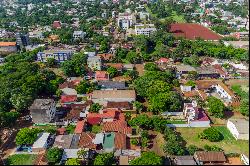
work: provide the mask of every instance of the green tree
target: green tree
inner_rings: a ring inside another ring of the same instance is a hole
[[[79,160],[75,158],[70,158],[72,159],[68,159],[65,164],[66,165],[81,165]]]
[[[89,152],[83,149],[82,149],[77,152],[78,158],[80,158],[84,159],[85,157],[88,153]]]
[[[241,114],[248,117],[249,115],[249,100],[247,99],[243,99],[241,102],[239,110]]]
[[[128,54],[126,56],[126,60],[130,61],[128,62],[135,64],[133,63],[138,63],[136,62],[140,59],[139,58],[136,52],[132,51],[128,52]]]
[[[99,154],[95,157],[94,161],[94,165],[110,165],[114,164],[114,157],[113,153],[101,153],[103,154]]]
[[[148,62],[150,63],[146,63],[144,66],[144,69],[150,71],[155,71],[159,70],[158,66],[154,63],[152,62]]]
[[[207,99],[208,103],[207,106],[209,107],[208,112],[212,115],[213,115],[218,118],[222,118],[224,117],[224,113],[225,107],[223,103],[220,99],[215,98],[215,97],[212,96]]]
[[[48,162],[52,163],[56,163],[60,161],[63,154],[63,150],[59,148],[55,147],[56,148],[52,148],[48,149],[46,156],[46,157],[48,161]]]
[[[128,164],[130,165],[162,165],[163,163],[163,162],[162,158],[153,152],[143,152],[141,156],[142,157],[139,157],[133,160]]]
[[[23,128],[17,133],[15,141],[17,145],[32,145],[36,140],[38,136],[38,134],[40,131],[40,130],[36,128],[32,129],[27,128]]]
[[[111,78],[115,77],[118,73],[118,70],[115,68],[111,66],[109,67],[108,67],[107,71],[108,73]]]
[[[193,145],[189,145],[187,148],[187,150],[190,156],[191,155],[195,155],[193,154],[197,151],[200,151],[200,148],[196,147],[198,146]]]
[[[206,139],[212,142],[217,142],[223,140],[223,136],[215,127],[211,127],[206,129],[205,130],[197,136],[201,139]]]
[[[6,112],[0,111],[0,126],[3,127],[10,127],[15,124],[16,121],[20,115],[20,113],[18,112]]]
[[[26,109],[32,104],[33,100],[32,96],[30,95],[24,94],[20,94],[20,93],[18,94],[13,94],[11,98],[10,99],[10,100],[14,107],[17,111],[22,111]]]
[[[134,101],[133,104],[133,105],[136,109],[136,111],[141,112],[143,109],[143,104],[138,101]]]
[[[94,112],[98,113],[99,111],[102,107],[100,104],[96,103],[95,103],[91,105],[89,110],[90,112]]]
[[[47,58],[46,66],[47,65],[49,67],[53,67],[57,65],[57,61],[53,58]]]
[[[84,80],[82,81],[81,81],[79,85],[77,85],[76,89],[77,93],[82,94],[84,94],[89,93],[93,91],[93,87],[92,86],[88,81]]]
[[[215,145],[210,146],[206,144],[205,146],[204,144],[204,149],[207,151],[225,151],[219,147]]]

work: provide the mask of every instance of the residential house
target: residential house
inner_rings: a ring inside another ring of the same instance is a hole
[[[195,159],[198,165],[214,164],[221,165],[222,165],[227,161],[225,156],[224,153],[224,152],[208,151],[209,152],[205,151],[196,151],[194,155],[194,159]]]
[[[109,133],[105,133],[104,136],[103,145],[103,149],[104,151],[110,153],[108,152],[113,152],[115,147],[115,133],[111,132]]]
[[[61,105],[64,107],[68,107],[73,104],[77,102],[77,95],[62,95],[60,101]]]
[[[103,128],[101,129],[105,132],[117,132],[128,135],[129,137],[132,133],[132,128],[127,126],[127,121],[126,123],[125,119],[123,120],[119,120],[111,122],[107,122],[103,123]]]
[[[47,40],[49,40],[47,41],[51,43],[56,42],[60,42],[60,40],[59,35],[50,35]]]
[[[75,134],[82,134],[80,133],[84,132],[85,128],[85,124],[86,125],[84,120],[78,120],[74,131]]]
[[[105,65],[104,63],[105,67],[113,67],[116,68],[120,73],[123,69],[123,64],[121,63],[105,63]]]
[[[115,102],[130,102],[135,101],[136,97],[135,91],[133,90],[100,90],[94,90],[92,93],[91,98],[94,103],[100,103]]]
[[[109,79],[109,75],[107,71],[96,71],[95,74],[95,80],[98,81],[108,81]]]
[[[199,108],[198,109],[197,103],[196,101],[192,101],[192,103],[184,103],[184,108],[183,112],[184,116],[187,120],[187,124],[188,123],[190,127],[210,127],[210,121],[208,117],[204,111]]]
[[[197,163],[195,161],[193,156],[175,156],[173,161],[174,163],[174,165],[197,165]]]
[[[212,86],[222,99],[227,103],[232,103],[234,98],[235,98],[235,95],[233,91],[227,87],[228,86],[221,82],[216,83],[218,84],[212,85]]]
[[[77,149],[64,149],[63,152],[62,159],[60,160],[65,161],[67,161],[69,159],[77,159],[79,158],[77,152],[78,154],[78,151],[82,149],[79,148]],[[89,149],[86,148],[82,150],[85,150],[87,152],[85,156],[83,157],[86,159],[88,159],[89,155]]]
[[[66,81],[63,83],[59,85],[59,89],[62,90],[62,95],[77,95],[77,91],[75,89],[77,85],[80,85],[78,84],[82,81],[80,80],[77,79],[77,80]]]
[[[155,24],[138,24],[140,25],[135,25],[135,34],[138,35],[143,35],[150,36],[154,31],[155,33],[156,29],[154,25]]]
[[[228,78],[229,74],[225,71],[224,70],[221,66],[222,65],[216,64],[212,66],[214,67],[213,68],[217,71],[215,72],[219,73],[221,78]]]
[[[79,135],[69,134],[67,135],[60,135],[56,136],[53,146],[54,147],[55,147],[63,149],[78,149],[78,145],[80,138],[80,136]]]
[[[54,21],[52,25],[53,28],[56,29],[61,29],[62,26],[60,21]]]
[[[80,137],[80,139],[78,145],[79,148],[86,148],[94,150],[99,149],[98,146],[99,146],[98,144],[94,144],[93,141],[95,138],[95,136],[96,134],[88,132],[83,132]]]
[[[228,129],[232,134],[235,138],[237,140],[249,140],[249,121],[248,121],[244,119],[228,119],[227,126]]]
[[[98,81],[98,85],[102,90],[106,89],[107,90],[124,90],[129,88],[127,87],[126,86],[126,85],[124,81],[123,82],[113,81]]]
[[[74,31],[73,33],[73,37],[75,40],[78,39],[82,39],[86,36],[86,32],[80,31]]]
[[[189,74],[187,73],[195,71],[197,70],[193,67],[189,65],[177,65],[175,66],[177,73],[176,72],[177,76],[178,77],[179,77],[183,74]]]
[[[197,67],[196,70],[198,74],[198,76],[200,79],[209,78],[219,78],[220,76],[220,74],[211,66],[207,66],[209,67]]]
[[[123,69],[126,70],[133,70],[135,67],[135,65],[133,64],[123,64]]]
[[[89,56],[87,60],[88,67],[93,70],[101,70],[102,66],[102,61],[100,56]]]
[[[141,150],[139,149],[135,150],[129,149],[123,149],[125,150],[121,149],[119,149],[115,151],[114,154],[115,157],[123,158],[125,159],[121,159],[125,161],[120,161],[121,164],[121,162],[125,164],[126,163],[129,161],[130,161],[136,158],[141,156]],[[127,159],[128,157],[128,161]]]
[[[33,32],[29,32],[29,38],[35,38],[40,39],[44,39],[44,36],[42,31],[31,31]]]
[[[133,110],[133,104],[132,104],[129,102],[108,102],[106,106],[106,108],[116,108],[123,111],[128,110]]]
[[[159,65],[162,65],[167,64],[170,60],[167,58],[163,58],[163,57],[159,59],[155,62]]]
[[[123,115],[120,110],[116,109],[102,109],[98,112],[100,113],[89,113],[87,117],[87,121],[88,123],[89,119],[94,118],[100,118],[101,122],[112,122],[120,119]]]
[[[192,91],[192,86],[182,85],[180,87],[182,92],[188,92]]]
[[[114,55],[110,53],[104,53],[102,54],[97,54],[97,56],[100,56],[103,61],[109,61],[113,59]]]
[[[37,152],[41,151],[46,150],[49,144],[50,142],[51,144],[51,140],[49,140],[50,134],[51,133],[42,132],[44,133],[40,133],[36,141],[33,143],[32,148],[32,152]]]
[[[58,62],[60,63],[70,59],[74,52],[73,50],[45,50],[47,51],[39,52],[37,54],[37,61],[43,62],[47,62],[47,58],[53,58]]]
[[[35,99],[33,103],[29,108],[32,120],[35,124],[40,124],[49,123],[54,119],[56,111],[56,104],[54,100],[52,99]]]
[[[0,42],[0,55],[6,55],[17,52],[17,43],[15,42]]]

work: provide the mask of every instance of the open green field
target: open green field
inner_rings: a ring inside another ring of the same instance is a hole
[[[178,23],[184,23],[187,21],[185,20],[183,15],[177,15],[176,11],[172,11],[171,18]]]
[[[247,141],[239,140],[235,140],[234,138],[224,125],[219,127],[215,127],[223,134],[224,138],[222,141],[218,142],[211,142],[207,140],[202,140],[198,138],[198,134],[202,132],[202,131],[207,128],[176,128],[176,130],[184,140],[186,142],[186,146],[193,145],[195,145],[203,149],[206,144],[210,146],[215,145],[221,148],[225,151],[226,154],[231,153],[242,153],[246,155],[249,155],[249,142]]]
[[[37,155],[31,154],[14,154],[7,158],[7,165],[34,165],[34,163],[37,157]]]

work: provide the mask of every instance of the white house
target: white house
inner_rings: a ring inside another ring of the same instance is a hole
[[[118,26],[123,29],[128,29],[133,25],[135,24],[136,20],[135,16],[133,16],[135,15],[127,12],[123,13],[119,13],[117,21]]]
[[[155,24],[138,24],[140,25],[135,25],[135,31],[136,35],[144,35],[148,36],[154,32],[156,31],[156,29],[154,25]]]
[[[32,147],[32,151],[35,152],[41,151],[46,149],[48,145],[48,139],[50,135],[50,133],[46,133],[46,132],[44,133],[40,133],[38,138],[37,139],[34,143]]]
[[[249,121],[248,121],[244,119],[229,119],[227,123],[227,127],[232,134],[235,138],[237,140],[249,140]]]
[[[87,32],[79,31],[74,31],[73,36],[73,37],[75,40],[78,39],[83,39],[85,37],[86,33]]]
[[[182,85],[180,87],[182,92],[188,92],[192,91],[192,86]]]
[[[100,56],[90,56],[89,58],[88,56],[87,63],[88,67],[92,69],[93,70],[101,70],[102,65],[102,61]]]
[[[218,83],[218,84],[211,86],[214,87],[216,91],[222,99],[227,100],[227,102],[232,102],[235,95],[234,95],[233,91],[229,89],[226,85],[222,83]]]

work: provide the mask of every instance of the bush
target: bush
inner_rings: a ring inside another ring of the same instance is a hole
[[[137,139],[133,139],[130,141],[132,145],[138,145],[138,143],[139,143]]]
[[[197,151],[200,151],[201,149],[194,145],[189,145],[187,148],[187,150],[190,156],[191,155],[195,155],[193,154]]]
[[[215,145],[210,146],[208,145],[204,145],[204,149],[207,151],[225,151],[219,147]]]
[[[50,148],[47,153],[46,156],[46,157],[48,161],[48,162],[53,163],[59,162],[60,161],[63,154],[63,150],[58,148]]]
[[[212,127],[205,129],[202,134],[201,132],[198,136],[200,139],[206,139],[212,142],[217,142],[223,140],[223,136],[216,128]]]

